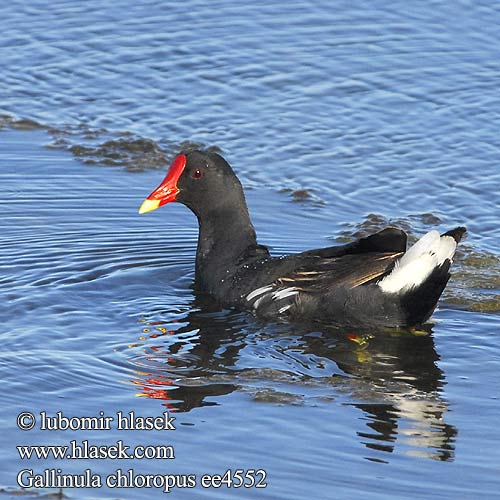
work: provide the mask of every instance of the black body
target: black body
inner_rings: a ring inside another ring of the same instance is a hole
[[[282,257],[272,257],[267,248],[258,244],[254,228],[251,222],[241,184],[227,162],[216,153],[186,151],[187,161],[185,168],[177,183],[179,192],[175,200],[188,206],[199,219],[199,236],[196,260],[196,285],[198,289],[208,293],[223,306],[250,310],[259,316],[269,318],[282,317],[299,320],[312,320],[339,324],[385,326],[411,326],[423,323],[430,317],[449,278],[450,261],[446,260],[440,267],[436,268],[424,283],[402,294],[384,292],[376,283],[393,269],[395,263],[406,250],[407,238],[403,231],[392,227],[345,245],[319,249]],[[458,241],[466,229],[458,228],[447,233]],[[252,297],[252,292],[263,287],[267,290]]]

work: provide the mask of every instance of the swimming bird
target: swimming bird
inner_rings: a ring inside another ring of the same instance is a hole
[[[409,327],[421,325],[430,318],[450,277],[449,271],[457,245],[466,231],[465,227],[457,227],[441,235],[432,229],[407,250],[407,235],[402,230],[391,227],[347,244],[276,257],[271,255],[267,247],[259,244],[249,214],[242,186],[228,162],[217,153],[194,150],[177,155],[163,181],[142,203],[138,213],[147,213],[173,201],[183,203],[197,216],[199,231],[195,268],[195,284],[200,291],[210,294],[221,306],[251,311],[257,316],[268,319],[281,319],[349,325],[385,327]]]

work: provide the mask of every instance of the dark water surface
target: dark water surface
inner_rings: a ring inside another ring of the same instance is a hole
[[[370,499],[499,498],[500,487],[499,415],[500,411],[500,258],[499,254],[500,176],[500,5],[490,1],[424,2],[265,1],[246,5],[220,0],[209,2],[53,1],[3,2],[0,7],[0,204],[1,408],[0,500],[23,493],[15,481],[19,469],[56,469],[76,475],[88,468],[104,477],[119,468],[145,474],[221,474],[230,469],[266,469],[267,489],[173,489],[168,498]],[[197,232],[195,217],[185,208],[175,204],[141,217],[137,213],[140,202],[160,182],[170,159],[186,141],[219,148],[240,175],[260,240],[278,254],[333,244],[395,223],[416,237],[431,229],[467,225],[470,235],[457,253],[453,276],[427,332],[359,332],[259,322],[247,314],[220,310],[191,291]],[[176,418],[176,431],[66,431],[18,430],[15,417],[22,411],[55,413],[60,410],[67,416],[115,415],[118,411],[155,416],[168,409]],[[173,445],[175,460],[20,460],[16,445],[63,445],[74,439],[100,445]],[[161,489],[64,489],[69,498],[163,498]],[[39,498],[55,488],[31,491],[21,498]]]

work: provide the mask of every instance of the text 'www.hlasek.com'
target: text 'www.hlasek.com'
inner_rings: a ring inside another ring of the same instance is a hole
[[[20,487],[41,489],[50,488],[153,488],[167,493],[177,488],[194,488],[198,486],[205,488],[265,488],[267,472],[262,469],[229,468],[217,474],[193,474],[145,473],[129,467],[119,467],[109,473],[94,472],[90,466],[75,473],[63,472],[64,461],[74,461],[109,460],[125,461],[130,460],[175,460],[175,451],[173,445],[140,445],[130,446],[120,439],[110,444],[95,444],[86,439],[80,440],[70,439],[63,444],[51,445],[40,445],[24,444],[16,446],[21,461],[31,461],[39,465],[40,461],[61,461],[61,467],[35,469],[30,464],[20,470],[17,475],[17,483]],[[52,434],[55,430],[69,432],[76,431],[175,431],[175,417],[170,416],[168,410],[155,417],[144,417],[136,415],[133,411],[126,413],[119,411],[112,416],[107,416],[101,411],[98,416],[68,417],[59,411],[52,416],[43,411],[37,414],[26,411],[17,415],[17,427],[25,432],[36,428]]]

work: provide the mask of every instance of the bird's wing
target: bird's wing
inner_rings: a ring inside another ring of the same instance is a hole
[[[306,259],[295,269],[279,277],[269,284],[256,289],[247,294],[245,298],[255,310],[281,314],[289,310],[294,304],[299,294],[316,294],[327,293],[336,287],[353,288],[378,280],[392,269],[396,260],[401,256],[403,252],[386,252],[382,253],[372,253],[350,254],[332,258],[311,257]]]
[[[405,232],[396,228],[390,227],[366,237],[361,238],[350,243],[343,245],[311,250],[298,254],[298,256],[305,257],[312,257],[331,258],[354,254],[405,252],[407,244],[407,236]]]

